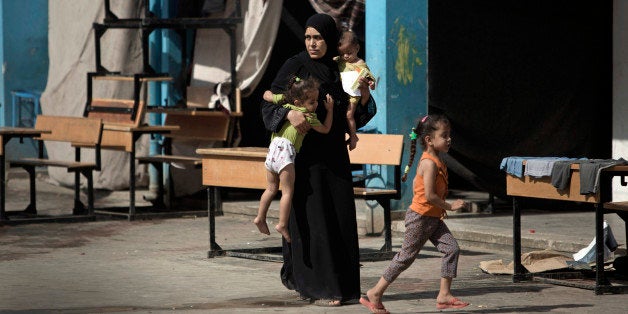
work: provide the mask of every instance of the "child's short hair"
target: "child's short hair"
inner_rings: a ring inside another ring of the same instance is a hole
[[[285,100],[287,103],[294,104],[294,100],[302,100],[306,97],[308,92],[314,91],[318,91],[320,85],[317,79],[310,77],[305,79],[301,79],[295,76],[290,79],[289,87],[285,94]]]
[[[340,43],[346,42],[352,45],[359,45],[359,40],[357,35],[353,31],[349,30],[346,30],[342,32],[339,42]]]

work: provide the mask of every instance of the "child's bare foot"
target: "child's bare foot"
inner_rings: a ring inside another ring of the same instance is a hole
[[[372,290],[368,290],[366,296],[362,296],[359,301],[360,303],[369,309],[371,313],[384,314],[390,314],[390,313],[381,302],[381,295],[376,297]]]
[[[437,309],[441,310],[443,309],[458,308],[462,308],[468,306],[469,304],[468,302],[464,302],[450,294],[446,295],[442,295],[444,296],[439,295],[437,298]]]
[[[352,150],[356,148],[357,147],[357,143],[359,139],[358,138],[356,135],[352,135],[354,136],[350,136],[349,143],[349,150]]]
[[[351,150],[351,151],[355,149],[357,146],[357,142],[353,141],[350,141],[349,146],[349,150]]]
[[[366,295],[369,301],[374,304],[378,304],[381,303],[381,295],[376,295],[373,291],[372,289],[371,289],[366,292]]]
[[[284,225],[279,224],[275,226],[276,231],[277,231],[285,238],[287,242],[291,242],[291,239],[288,230],[288,228]]]
[[[261,217],[257,217],[254,219],[254,223],[257,227],[260,232],[264,234],[270,235],[270,232],[267,224],[265,219],[259,218]]]

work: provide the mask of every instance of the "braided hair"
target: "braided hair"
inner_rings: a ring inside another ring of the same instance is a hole
[[[427,147],[426,136],[432,135],[438,128],[438,123],[442,123],[446,126],[449,126],[450,122],[444,115],[426,115],[420,120],[415,128],[413,128],[410,134],[411,143],[410,152],[410,157],[408,164],[405,168],[404,173],[401,179],[404,183],[407,179],[407,175],[413,163],[415,157],[416,151],[416,146],[417,138],[420,138],[420,144],[424,151]]]
[[[285,93],[285,102],[293,105],[295,100],[302,100],[306,98],[308,93],[312,91],[318,91],[320,84],[316,78],[310,77],[305,79],[301,79],[294,75],[290,80],[288,89]]]

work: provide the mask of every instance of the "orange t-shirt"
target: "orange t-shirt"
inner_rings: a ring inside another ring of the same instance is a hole
[[[424,216],[441,217],[445,217],[445,209],[437,207],[427,201],[425,193],[424,178],[417,173],[413,182],[413,193],[414,193],[410,209]],[[448,192],[448,175],[446,166],[437,158],[432,156],[427,153],[423,152],[420,160],[426,159],[430,159],[437,165],[438,173],[436,177],[435,192],[441,199],[445,200]]]

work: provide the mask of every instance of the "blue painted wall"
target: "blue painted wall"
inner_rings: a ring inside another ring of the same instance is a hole
[[[11,90],[32,90],[43,91],[46,85],[48,72],[48,0],[1,0],[0,5],[0,61],[2,65],[2,73],[0,77],[0,125],[10,125],[12,112],[11,103]]]
[[[427,95],[428,91],[427,80],[428,0],[405,1],[401,0],[387,0],[383,1],[366,1],[366,60],[379,82],[373,94],[378,106],[378,113],[366,128],[378,133],[407,135],[420,117],[427,113]],[[394,210],[406,210],[412,200],[412,181],[415,173],[416,159],[407,181],[402,187],[402,199],[392,206]],[[391,167],[383,177],[371,180],[366,184],[373,187],[393,186]],[[406,135],[403,165],[407,164],[410,148],[408,136]],[[420,145],[416,157],[420,156]]]

